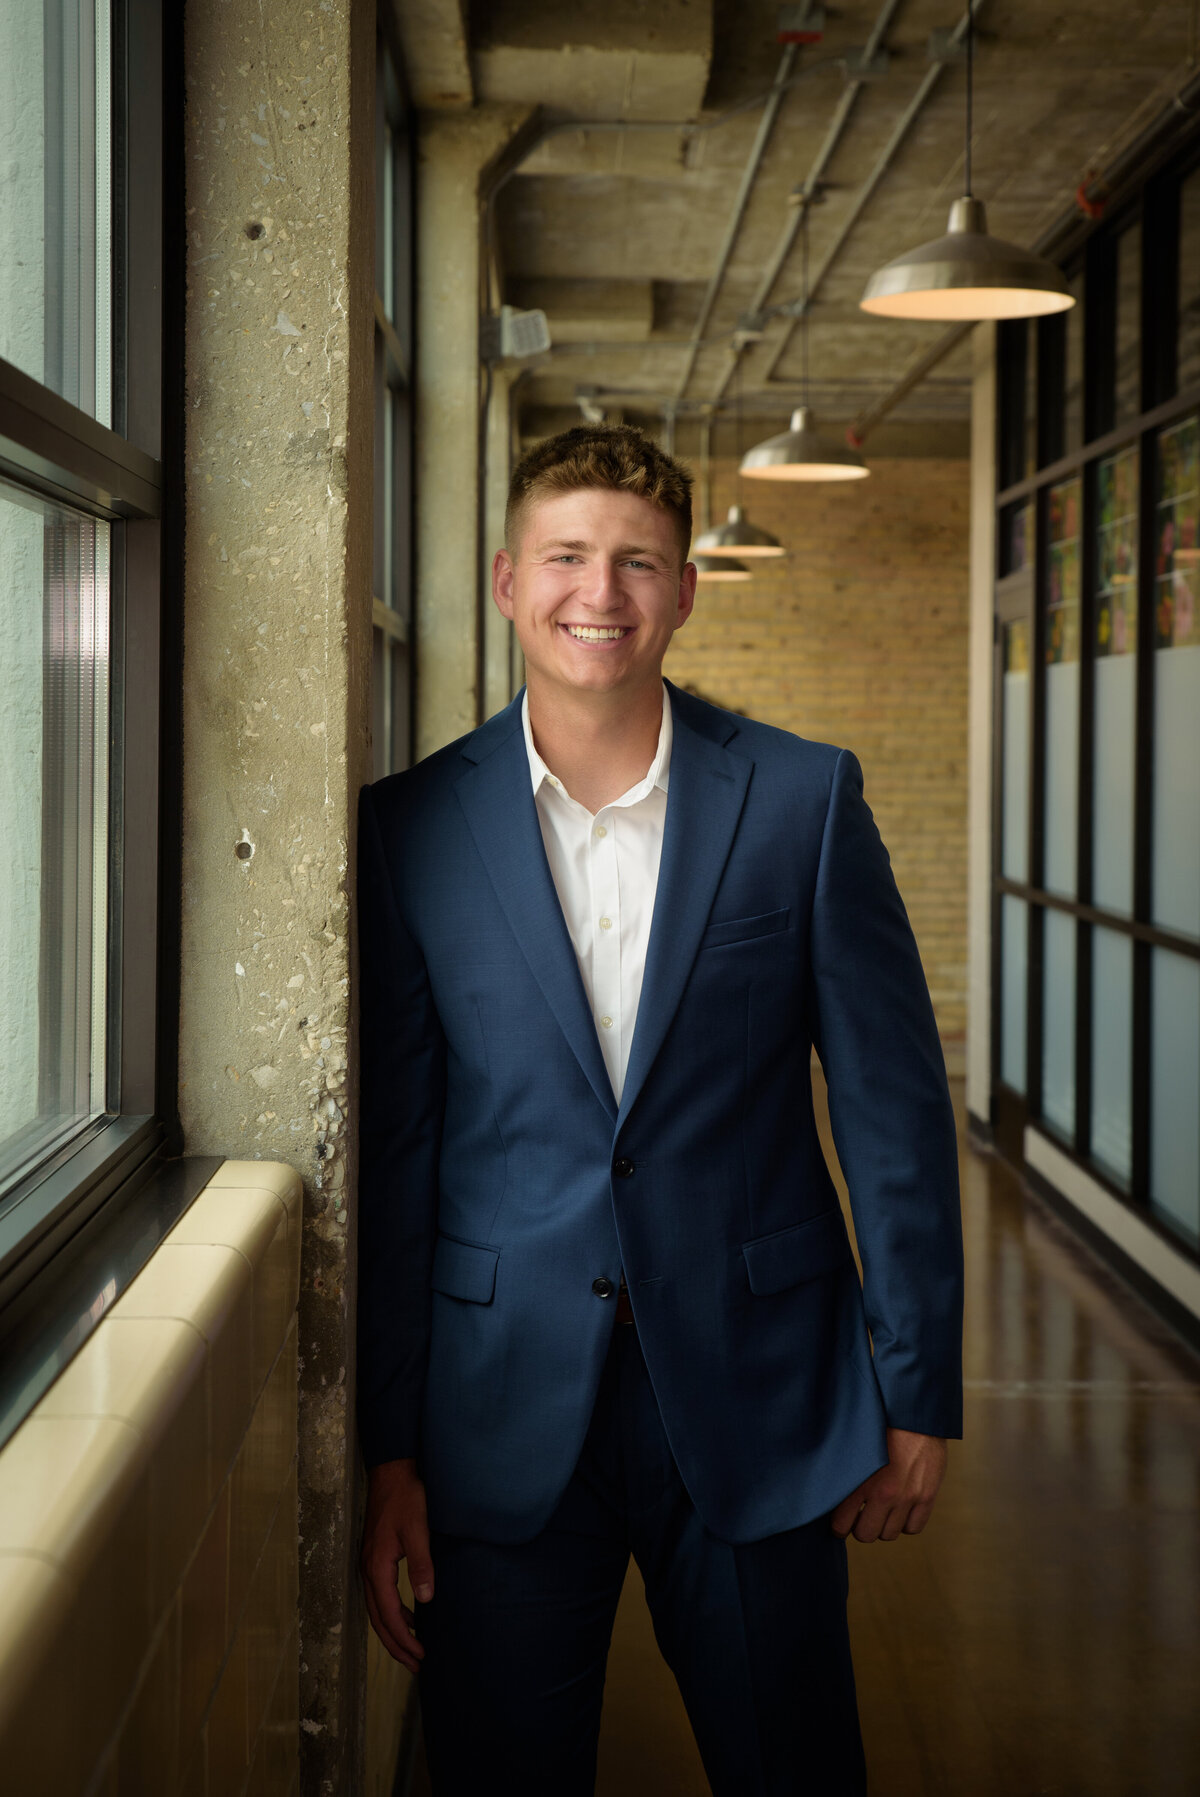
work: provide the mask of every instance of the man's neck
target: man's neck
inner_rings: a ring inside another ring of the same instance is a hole
[[[594,815],[644,777],[655,757],[662,725],[663,688],[660,680],[634,694],[563,694],[531,679],[528,686],[529,718],[535,745],[544,763],[572,797]]]

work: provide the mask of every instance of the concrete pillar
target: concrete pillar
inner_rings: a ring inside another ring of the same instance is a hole
[[[371,606],[374,8],[339,0],[189,0],[186,23],[188,292],[181,1115],[189,1152],[286,1159],[303,1173],[306,1197],[300,1309],[300,1653],[302,1789],[311,1795],[360,1791],[363,1619],[356,1574],[358,1490],[347,1424],[353,1377],[352,1233],[347,1200],[354,1178],[350,1124],[354,1085],[348,885],[357,793],[368,773],[367,738]]]
[[[968,840],[968,1002],[966,1099],[968,1110],[985,1123],[989,1121],[992,1076],[991,1057],[992,844],[991,819],[993,712],[996,449],[996,332],[993,324],[979,324],[973,332],[973,377],[971,431],[969,580]]]
[[[476,726],[488,711],[480,564],[482,557],[481,433],[485,418],[479,356],[479,330],[483,292],[483,199],[492,180],[524,152],[533,117],[532,108],[480,105],[469,113],[425,114],[420,121],[417,194],[418,262],[416,405],[416,751],[420,758]]]

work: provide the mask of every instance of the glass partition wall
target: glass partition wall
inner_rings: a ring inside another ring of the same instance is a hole
[[[1026,1127],[1037,1129],[1186,1253],[1200,1258],[1200,167],[1184,165],[1160,171],[1121,213],[1097,227],[1067,274],[1079,303],[1068,315],[1000,326],[996,642],[993,971],[994,1127],[1001,1151],[1022,1162]]]

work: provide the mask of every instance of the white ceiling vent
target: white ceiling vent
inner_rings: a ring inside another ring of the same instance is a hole
[[[481,327],[481,355],[486,362],[493,362],[503,359],[528,359],[549,350],[551,340],[546,314],[541,308],[522,310],[503,304],[498,313],[484,318]]]

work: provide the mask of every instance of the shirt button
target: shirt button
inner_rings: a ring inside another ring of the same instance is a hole
[[[606,1277],[601,1276],[592,1282],[592,1289],[594,1294],[603,1299],[607,1299],[613,1295],[615,1288],[613,1282]]]
[[[594,829],[594,836],[598,839],[602,839],[606,837],[607,833],[606,827],[602,825],[596,825]]]
[[[616,1176],[625,1179],[632,1177],[635,1170],[633,1161],[626,1157],[619,1157],[613,1164],[613,1171]]]
[[[599,925],[602,930],[609,930],[612,926],[612,921],[608,916],[604,916],[599,919]]]
[[[611,1029],[613,1025],[613,1019],[607,1015],[603,1015],[599,1020],[602,1028],[606,1029]]]

